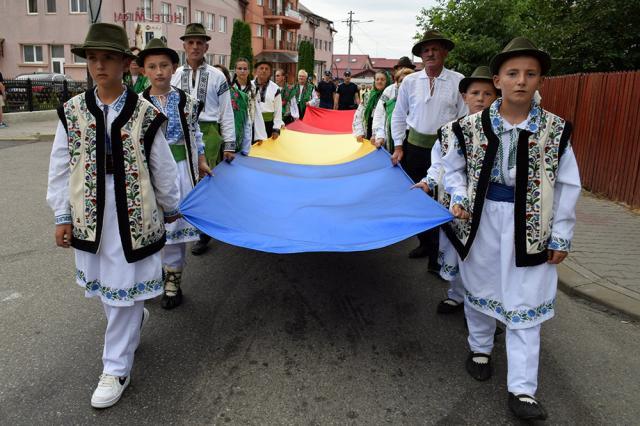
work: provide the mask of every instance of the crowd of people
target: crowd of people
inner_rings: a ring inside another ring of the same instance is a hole
[[[181,38],[186,54],[185,64],[161,39],[153,39],[134,55],[121,25],[93,24],[83,44],[72,51],[85,59],[96,86],[71,99],[58,109],[59,121],[51,154],[47,200],[55,215],[57,246],[75,248],[76,280],[88,297],[100,297],[107,319],[103,356],[103,371],[91,399],[92,407],[105,408],[116,404],[129,384],[135,351],[149,314],[143,301],[162,295],[161,307],[171,310],[181,305],[187,243],[193,242],[192,254],[204,254],[209,238],[180,217],[177,206],[201,179],[211,178],[214,165],[250,153],[251,146],[269,139],[276,141],[287,123],[303,118],[309,106],[331,109],[354,110],[353,133],[356,140],[388,151],[392,165],[401,165],[415,185],[453,213],[454,221],[418,235],[419,245],[409,253],[409,258],[428,258],[428,269],[449,282],[448,297],[439,303],[437,313],[448,314],[463,310],[469,330],[469,354],[464,368],[475,380],[485,381],[493,375],[491,358],[498,321],[504,325],[506,338],[508,406],[519,419],[545,419],[547,414],[536,396],[541,324],[554,316],[557,279],[556,266],[567,256],[572,239],[580,180],[570,142],[571,124],[541,108],[536,93],[550,66],[550,56],[524,38],[515,38],[486,65],[480,64],[469,78],[443,66],[455,43],[437,31],[428,31],[411,51],[422,59],[424,68],[418,72],[407,56],[399,60],[392,73],[376,72],[372,88],[361,96],[348,71],[337,88],[329,71],[315,86],[304,69],[298,71],[296,84],[288,85],[285,69],[274,69],[270,62],[236,59],[232,75],[223,65],[211,66],[204,60],[210,38],[201,24],[189,24]]]

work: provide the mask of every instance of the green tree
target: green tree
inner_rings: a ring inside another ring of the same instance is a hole
[[[250,70],[252,68],[253,58],[252,44],[251,43],[252,38],[250,25],[243,21],[237,20],[234,22],[230,46],[231,44],[230,67],[233,68],[237,59],[242,57],[247,59],[250,61],[249,66]]]
[[[309,74],[313,74],[314,70],[315,60],[315,50],[313,44],[309,41],[302,41],[299,46],[298,51],[298,71],[303,69]]]
[[[553,57],[551,74],[563,74],[583,72],[624,70],[640,68],[640,27],[634,22],[640,12],[639,1],[616,0],[441,0],[435,7],[421,9],[417,18],[419,32],[417,39],[427,28],[436,28],[451,37],[457,46],[448,56],[448,66],[468,75],[476,66],[489,63],[492,56],[503,48],[515,36],[526,36]]]

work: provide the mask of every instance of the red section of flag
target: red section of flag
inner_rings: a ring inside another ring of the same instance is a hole
[[[319,131],[301,130],[310,133],[319,133],[321,132],[326,134],[331,133],[341,133],[343,134],[352,132],[352,126],[355,110],[332,110],[307,106],[302,123],[320,130]],[[298,130],[289,125],[288,128],[295,130]]]

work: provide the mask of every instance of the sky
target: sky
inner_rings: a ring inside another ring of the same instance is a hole
[[[354,42],[351,49],[351,54],[368,54],[372,57],[382,57],[397,59],[402,56],[411,56],[411,48],[414,43],[413,37],[417,30],[416,23],[416,17],[421,7],[427,8],[436,4],[436,0],[303,0],[302,3],[315,14],[333,21],[337,32],[334,37],[334,54],[347,54],[348,46],[348,26],[346,22],[350,10],[354,11],[353,19],[364,21],[373,20],[374,22],[354,24],[352,34]]]

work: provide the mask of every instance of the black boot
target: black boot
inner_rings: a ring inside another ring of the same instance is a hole
[[[202,254],[208,250],[208,244],[211,239],[212,238],[207,235],[203,234],[201,234],[199,240],[192,245],[191,252],[192,254],[197,256]]]
[[[440,301],[437,307],[437,314],[449,314],[457,312],[463,309],[465,303],[461,302],[458,302],[450,298],[443,299],[445,300]]]
[[[470,352],[465,364],[467,372],[475,379],[479,381],[485,381],[491,378],[492,372],[491,360],[491,356],[487,354],[480,353]]]
[[[161,307],[164,309],[169,310],[179,306],[182,302],[181,279],[182,271],[174,270],[165,267],[165,280],[164,293],[161,300]]]
[[[547,413],[543,406],[534,397],[524,394],[516,395],[512,393],[509,393],[508,401],[508,405],[510,409],[517,418],[524,420],[545,420],[547,417]]]

